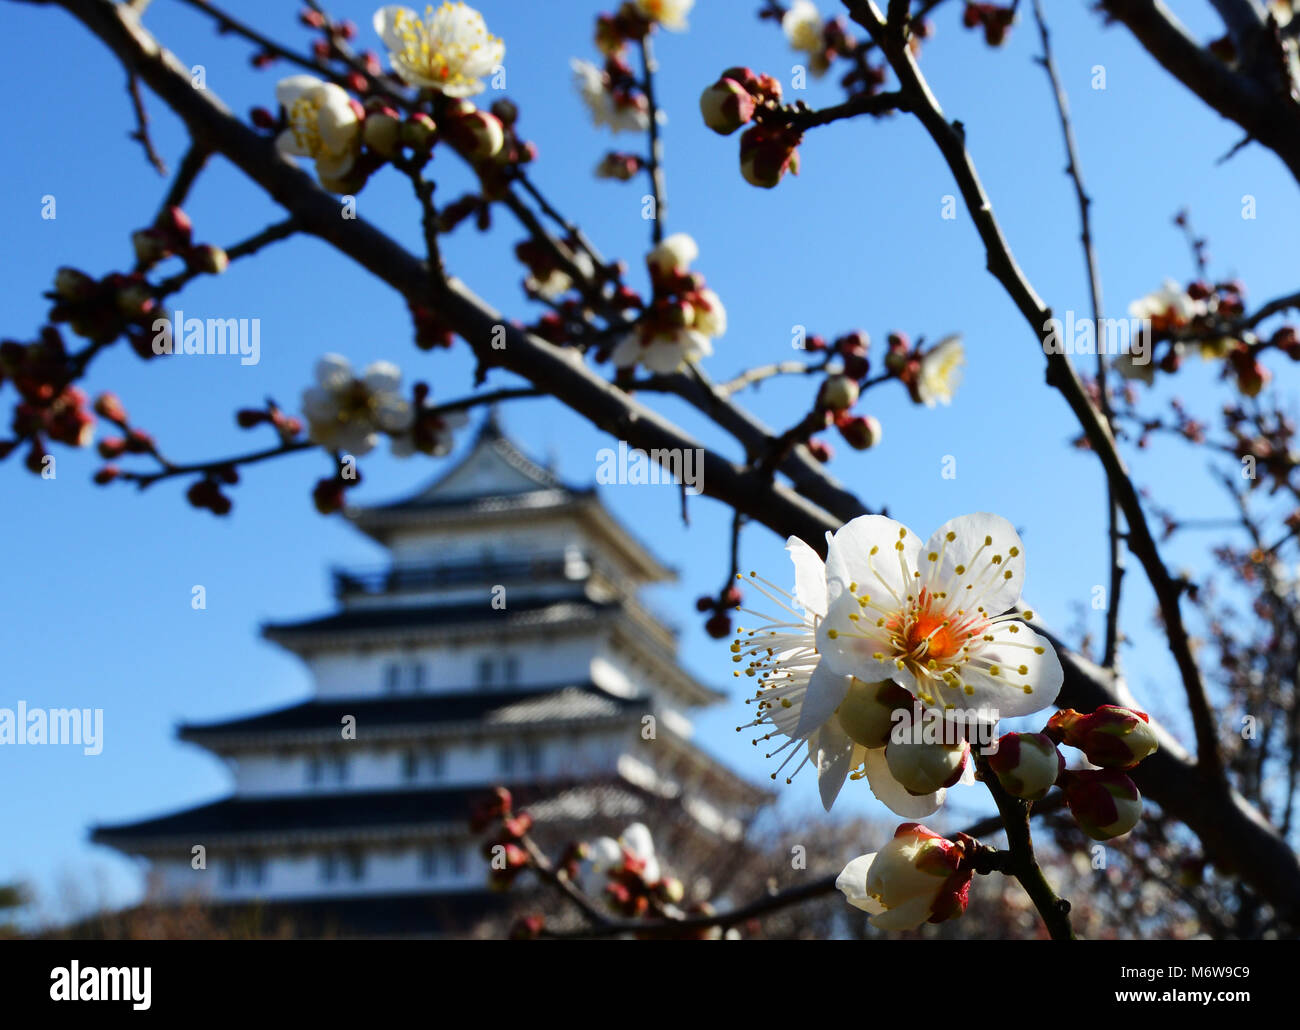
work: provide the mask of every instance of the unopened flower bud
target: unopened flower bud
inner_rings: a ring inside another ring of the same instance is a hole
[[[63,299],[74,302],[84,301],[93,295],[97,284],[94,279],[79,270],[65,266],[57,270],[54,283],[55,292]]]
[[[1079,827],[1094,840],[1106,840],[1125,834],[1136,826],[1142,815],[1142,799],[1136,786],[1128,776],[1116,769],[1072,771],[1066,781],[1066,802]]]
[[[103,418],[116,423],[125,423],[128,419],[126,410],[117,396],[111,393],[106,392],[99,394],[94,403],[94,411]]]
[[[857,744],[870,749],[883,747],[888,743],[894,724],[895,711],[910,709],[914,702],[913,695],[890,679],[868,683],[854,677],[836,712],[841,729]]]
[[[1082,750],[1090,762],[1101,767],[1124,769],[1132,768],[1158,749],[1158,741],[1145,713],[1115,705],[1104,705],[1088,716],[1071,709],[1060,710],[1049,720],[1047,733],[1064,744]]]
[[[894,836],[879,852],[859,857],[848,864],[837,879],[836,884],[851,905],[869,913],[871,924],[879,929],[894,930],[914,929],[926,921],[936,923],[961,916],[966,910],[972,873],[971,869],[961,870],[965,849],[917,823],[906,823],[899,826]]]
[[[873,416],[855,416],[838,420],[836,424],[843,439],[853,448],[859,450],[866,450],[879,445],[883,435],[883,428],[878,419]]]
[[[856,403],[860,393],[857,381],[842,374],[829,376],[822,384],[817,399],[818,407],[835,412],[846,411]]]
[[[1007,733],[999,739],[997,751],[988,757],[988,763],[1009,795],[1036,802],[1045,796],[1064,768],[1064,761],[1050,737],[1043,733]]]
[[[472,161],[484,161],[498,154],[503,149],[505,138],[502,123],[494,115],[477,109],[468,101],[462,100],[450,107],[451,120],[445,127],[448,134],[465,157]]]
[[[363,138],[366,145],[372,150],[384,157],[393,158],[399,154],[403,138],[403,125],[396,111],[388,109],[368,113],[363,125]],[[424,127],[417,131],[424,137]],[[413,136],[417,133],[416,129],[411,129]]]
[[[437,130],[436,124],[431,116],[423,112],[414,113],[401,125],[400,136],[402,143],[418,151],[423,151],[432,146]]]
[[[733,79],[723,77],[703,91],[700,98],[700,108],[705,124],[714,131],[723,135],[729,135],[752,120],[754,108],[754,99],[743,85]]]
[[[781,181],[787,171],[798,174],[799,166],[797,148],[802,139],[802,133],[786,127],[771,127],[755,125],[745,131],[740,140],[740,163],[742,176],[752,185],[762,188],[773,188]]]
[[[229,258],[225,250],[218,246],[210,244],[203,244],[191,249],[187,257],[192,268],[205,273],[214,275],[223,273],[228,267]]]
[[[886,759],[891,774],[911,794],[923,796],[953,785],[960,779],[969,755],[969,744],[964,740],[954,746],[941,743],[930,743],[908,739],[891,739],[886,748]]]

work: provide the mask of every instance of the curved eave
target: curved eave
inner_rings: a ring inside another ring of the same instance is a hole
[[[493,723],[476,720],[453,723],[417,723],[374,726],[367,723],[364,732],[366,742],[391,744],[445,738],[486,740],[501,737],[517,738],[522,735],[611,728],[639,723],[641,715],[634,711],[611,714],[517,723],[507,722]],[[197,731],[183,727],[178,730],[177,738],[218,754],[227,754],[276,748],[310,747],[339,743],[338,726],[320,729],[221,733]]]

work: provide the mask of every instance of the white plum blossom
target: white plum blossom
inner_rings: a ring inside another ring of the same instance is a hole
[[[810,761],[817,771],[819,792],[824,807],[828,812],[847,779],[866,778],[873,793],[895,813],[912,819],[932,814],[944,801],[945,789],[919,796],[911,794],[895,779],[888,766],[885,746],[867,748],[848,735],[836,711],[854,683],[853,677],[837,673],[821,660],[816,633],[828,610],[827,567],[809,545],[797,537],[790,537],[786,546],[795,567],[795,588],[791,595],[755,573],[746,578],[750,585],[783,611],[776,617],[748,609],[741,610],[765,621],[757,629],[741,630],[732,647],[734,662],[749,661],[744,673],[759,680],[757,693],[750,701],[757,705],[758,717],[747,726],[764,727],[767,732],[754,743],[782,736],[787,739],[766,757],[787,753],[773,778],[807,746],[807,753],[787,779],[787,783]],[[806,703],[810,695],[814,700],[836,698],[829,707]]]
[[[699,255],[698,244],[689,234],[682,232],[669,235],[659,243],[647,254],[646,262],[651,271],[660,275],[679,274],[686,272]]]
[[[639,822],[629,826],[617,840],[607,836],[599,837],[589,845],[589,863],[582,878],[582,886],[585,892],[593,896],[600,893],[609,874],[621,871],[629,859],[639,867],[640,874],[647,884],[653,884],[661,880],[661,870],[651,833],[645,825]]]
[[[412,405],[400,395],[401,372],[393,363],[381,361],[370,364],[360,377],[355,376],[349,362],[339,355],[329,354],[320,359],[315,370],[317,384],[303,391],[302,408],[308,420],[310,438],[321,446],[361,456],[374,449],[380,434],[400,435],[410,430],[414,417]]]
[[[1151,359],[1149,343],[1144,353],[1135,353],[1130,350],[1122,351],[1115,359],[1112,366],[1123,378],[1130,380],[1139,380],[1149,385],[1153,385],[1156,369],[1155,363]]]
[[[828,611],[818,627],[817,647],[832,671],[870,681],[892,678],[927,706],[944,712],[958,708],[986,713],[989,720],[1035,713],[1053,703],[1063,681],[1063,669],[1049,641],[1024,625],[1033,613],[1018,610],[1025,571],[1024,547],[1012,524],[998,515],[979,513],[951,519],[925,542],[896,520],[875,514],[850,521],[831,537],[827,561]],[[830,712],[843,700],[845,680],[823,676],[804,702],[820,712]]]
[[[648,20],[662,25],[667,29],[674,31],[683,31],[688,27],[686,18],[693,6],[695,0],[635,0],[635,6],[638,12]]]
[[[575,58],[569,63],[574,74],[575,87],[589,110],[595,127],[608,126],[612,132],[634,131],[643,132],[649,128],[648,105],[642,96],[617,96],[611,91],[607,77],[601,69],[589,61]],[[664,120],[661,113],[660,122]]]
[[[446,2],[437,7],[427,6],[423,17],[414,10],[400,5],[385,6],[375,13],[373,21],[375,30],[389,51],[392,68],[402,80],[411,85],[436,90],[450,97],[468,97],[482,92],[485,87],[481,80],[502,64],[505,50],[502,40],[490,34],[481,13],[462,2]]]
[[[726,310],[716,292],[704,286],[701,277],[689,275],[689,265],[698,257],[699,249],[693,238],[685,233],[675,233],[664,239],[649,252],[646,259],[655,293],[655,301],[635,329],[624,336],[611,352],[611,360],[617,368],[630,368],[639,363],[654,373],[670,374],[685,364],[713,354],[711,339],[725,334],[727,323]]]
[[[962,369],[965,363],[964,347],[960,335],[952,335],[945,338],[921,356],[916,381],[917,396],[926,406],[932,408],[938,403],[949,405],[962,379]]]
[[[809,70],[816,76],[821,76],[828,70],[830,63],[826,55],[826,46],[824,36],[824,21],[815,4],[808,0],[796,0],[782,17],[782,29],[793,49],[807,53],[809,60]]]
[[[340,180],[351,172],[360,152],[361,123],[350,97],[341,87],[306,74],[300,74],[281,79],[276,88],[276,98],[286,113],[287,127],[276,140],[277,149],[284,155],[314,158],[318,178],[326,188],[335,188]]]
[[[1150,320],[1154,330],[1161,331],[1182,328],[1194,318],[1207,312],[1206,301],[1194,299],[1172,279],[1166,279],[1161,289],[1133,301],[1129,307],[1130,317]]]
[[[611,359],[616,367],[623,368],[631,367],[640,362],[650,371],[660,374],[669,374],[678,370],[684,363],[711,356],[713,352],[710,338],[696,329],[682,327],[674,329],[661,330],[644,337],[638,333],[631,333],[624,337],[612,352]]]

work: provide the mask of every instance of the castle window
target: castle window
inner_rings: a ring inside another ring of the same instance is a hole
[[[330,766],[333,782],[340,784],[347,782],[349,769],[347,757],[337,756],[331,759]]]
[[[515,751],[513,745],[507,743],[500,746],[498,752],[498,768],[501,773],[506,774],[510,774],[514,772],[515,766]]]
[[[446,765],[445,754],[440,750],[433,750],[428,753],[427,758],[428,764],[433,778],[440,779],[445,775]]]
[[[504,681],[506,685],[512,686],[517,683],[519,668],[519,662],[517,656],[510,655],[504,659]]]
[[[428,879],[436,878],[439,874],[440,856],[437,847],[431,846],[422,849],[420,859],[421,877]]]
[[[419,771],[419,757],[414,750],[408,750],[402,754],[402,775],[404,780],[411,781],[417,779]]]
[[[477,667],[477,684],[479,688],[486,688],[492,685],[494,677],[494,663],[492,658],[486,656],[479,659]]]
[[[322,781],[323,765],[321,758],[316,754],[308,756],[306,763],[306,780],[309,785],[317,785]]]
[[[384,673],[384,679],[385,689],[390,693],[395,693],[400,691],[401,685],[402,671],[400,666],[396,663],[389,663],[385,666]]]
[[[539,773],[542,769],[543,765],[544,751],[542,745],[536,741],[527,741],[524,746],[524,758],[527,771],[531,773]]]
[[[412,691],[417,693],[423,691],[425,687],[425,667],[423,663],[417,662],[413,662],[409,668],[411,688]]]
[[[449,850],[451,869],[452,874],[459,877],[463,875],[465,871],[465,856],[462,848],[453,845]]]
[[[365,866],[364,854],[360,852],[351,852],[346,857],[346,871],[349,879],[353,881],[359,881],[364,878]]]
[[[319,868],[319,875],[321,880],[325,882],[332,882],[337,878],[339,869],[338,856],[332,852],[328,852],[321,856]]]

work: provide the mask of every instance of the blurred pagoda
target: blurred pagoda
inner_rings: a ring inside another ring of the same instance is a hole
[[[94,829],[92,839],[148,861],[151,898],[167,905],[198,897],[218,910],[253,904],[265,915],[285,914],[303,933],[471,935],[510,900],[487,889],[487,861],[467,822],[472,805],[504,783],[537,821],[540,838],[558,841],[614,832],[637,820],[721,856],[739,840],[766,794],[693,744],[690,711],[723,698],[678,665],[676,635],[637,598],[642,587],[675,578],[603,505],[593,488],[573,488],[527,457],[503,432],[492,413],[463,457],[425,489],[404,501],[347,511],[353,525],[388,550],[385,568],[333,570],[337,610],[323,617],[265,625],[263,636],[303,659],[315,680],[313,696],[289,707],[214,723],[181,725],[177,735],[223,759],[234,775],[230,797],[162,817]],[[201,845],[205,868],[193,868]]]

